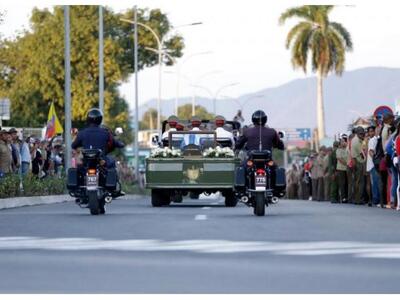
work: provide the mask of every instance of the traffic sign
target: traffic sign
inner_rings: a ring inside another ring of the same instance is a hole
[[[389,113],[393,114],[393,110],[388,106],[380,106],[376,108],[374,112],[374,117],[376,118],[378,116],[385,116],[383,115]]]
[[[311,129],[309,128],[287,128],[285,129],[277,129],[280,131],[284,131],[285,133],[285,139],[289,141],[306,141],[311,140]]]
[[[3,120],[9,120],[10,118],[10,100],[8,99],[0,99],[0,119]]]

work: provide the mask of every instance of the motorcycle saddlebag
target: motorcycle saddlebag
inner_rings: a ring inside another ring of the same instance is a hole
[[[115,190],[117,185],[117,173],[116,169],[108,169],[107,172],[105,185],[106,189],[111,190]]]
[[[240,166],[236,168],[235,173],[235,187],[245,187],[246,180],[245,175],[245,168],[241,166]]]
[[[67,178],[67,188],[68,190],[72,190],[77,189],[79,185],[78,184],[78,175],[77,168],[70,168],[68,169]]]
[[[286,190],[286,178],[285,169],[283,168],[278,168],[277,167],[276,172],[275,189],[281,192]]]

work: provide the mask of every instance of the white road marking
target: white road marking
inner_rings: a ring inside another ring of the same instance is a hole
[[[349,255],[359,258],[377,258],[400,259],[400,243],[376,243],[335,241],[313,242],[275,242],[253,241],[206,240],[194,240],[168,241],[147,239],[115,240],[105,240],[94,238],[54,238],[24,237],[0,237],[0,251],[13,250],[30,250],[73,251],[96,250],[127,251],[185,251],[206,254],[215,254],[219,253],[226,254],[231,253],[264,252],[275,255],[319,256],[326,255]],[[207,215],[197,215],[198,220],[205,220]]]
[[[206,206],[201,208],[204,210],[208,210],[212,208],[210,207]]]
[[[194,219],[197,220],[207,220],[207,215],[198,214],[200,215],[196,215]]]

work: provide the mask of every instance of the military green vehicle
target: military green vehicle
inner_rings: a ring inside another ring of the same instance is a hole
[[[154,207],[166,206],[171,204],[171,202],[182,202],[183,196],[189,195],[193,198],[198,198],[198,195],[203,193],[206,195],[220,191],[225,198],[225,204],[228,208],[236,206],[238,200],[234,192],[235,168],[240,165],[240,160],[236,158],[231,148],[223,146],[229,146],[229,141],[217,138],[211,122],[203,119],[202,124],[203,130],[199,131],[186,130],[184,131],[170,131],[168,135],[168,140],[163,142],[162,146],[157,149],[153,150],[152,154],[146,161],[146,188],[151,189],[151,202]],[[239,122],[228,122],[226,129],[236,132],[240,127]],[[163,124],[163,132],[166,132],[166,121]],[[189,125],[187,129],[191,129]]]

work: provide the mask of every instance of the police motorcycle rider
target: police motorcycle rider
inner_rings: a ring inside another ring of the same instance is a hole
[[[108,129],[101,126],[103,119],[103,115],[101,109],[93,108],[88,111],[86,120],[87,124],[87,127],[80,131],[78,133],[75,139],[72,144],[72,149],[76,150],[77,148],[90,149],[100,149],[103,154],[103,158],[106,162],[106,169],[116,168],[115,160],[111,157],[106,155],[111,152],[116,148],[122,148],[125,146],[123,142],[114,139],[113,133]],[[121,191],[121,185],[117,176],[117,190],[112,194],[113,198],[125,195],[125,193]]]
[[[267,117],[264,111],[258,110],[252,114],[252,121],[255,127],[250,127],[243,131],[243,135],[238,138],[235,149],[238,150],[245,148],[248,156],[251,151],[263,151],[267,150],[272,152],[273,147],[284,151],[284,144],[280,138],[276,130],[266,126],[267,121]],[[277,188],[277,185],[286,187],[286,181],[281,171],[285,169],[279,168],[274,164],[269,168],[273,171],[271,174],[271,183],[274,188]],[[247,182],[245,171],[235,179],[243,182]],[[246,171],[247,157],[245,158],[241,165],[241,169]],[[276,192],[282,194],[281,188]],[[277,174],[279,171],[279,177]]]
[[[266,150],[272,151],[272,148],[276,148],[284,151],[284,145],[277,132],[273,129],[265,126],[267,122],[267,116],[263,110],[256,110],[252,116],[252,120],[254,127],[247,128],[239,138],[236,144],[236,149],[239,150],[243,148],[246,144],[246,151],[258,150]],[[260,142],[261,144],[261,149],[260,148]]]

